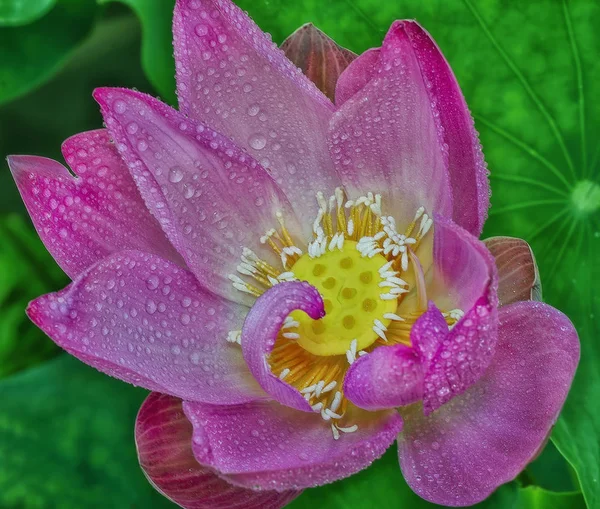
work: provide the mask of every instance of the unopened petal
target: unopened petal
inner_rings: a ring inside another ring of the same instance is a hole
[[[519,301],[533,300],[541,301],[542,288],[534,255],[528,243],[521,239],[509,237],[494,237],[484,240],[485,245],[494,257],[498,272],[498,296],[501,307]]]
[[[333,101],[337,82],[340,75],[353,60],[357,58],[356,54],[340,46],[326,34],[317,28],[312,23],[308,23],[299,28],[282,43],[281,48],[289,60],[295,65],[326,95]]]

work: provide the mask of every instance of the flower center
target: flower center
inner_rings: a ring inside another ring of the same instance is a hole
[[[294,239],[286,228],[283,215],[276,213],[279,229],[270,229],[260,239],[261,249],[268,248],[280,258],[281,265],[273,266],[247,247],[243,248],[236,274],[230,274],[229,278],[236,289],[256,297],[271,287],[284,281],[304,280],[316,287],[323,297],[326,315],[322,320],[313,320],[301,311],[293,312],[286,318],[271,351],[264,357],[273,374],[297,389],[330,426],[334,439],[357,430],[352,417],[357,410],[343,395],[343,381],[348,368],[359,356],[366,355],[377,347],[399,343],[410,344],[411,327],[427,307],[424,270],[419,259],[422,243],[434,223],[423,207],[419,208],[410,224],[400,233],[393,217],[382,215],[381,196],[371,193],[353,200],[346,200],[343,190],[338,188],[329,199],[317,192],[318,212],[313,224],[313,239]],[[451,310],[444,314],[449,325],[455,324],[462,314],[461,310]],[[417,303],[402,309],[402,303],[408,291],[414,291]],[[241,344],[241,331],[231,331],[226,340]]]
[[[391,319],[385,316],[395,312],[398,304],[395,298],[381,298],[388,295],[385,287],[387,280],[382,274],[388,261],[382,254],[377,253],[372,257],[364,257],[357,248],[357,242],[341,238],[342,248],[329,251],[317,258],[312,258],[307,254],[301,256],[291,269],[297,279],[307,281],[318,289],[324,300],[326,315],[322,320],[312,320],[303,312],[294,312],[291,316],[299,324],[296,331],[299,336],[297,343],[310,353],[321,356],[344,355],[351,347],[352,340],[356,340],[356,349],[362,350],[372,345],[380,336],[375,330],[386,331]]]

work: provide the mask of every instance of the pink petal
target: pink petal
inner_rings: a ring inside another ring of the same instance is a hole
[[[332,104],[284,55],[245,13],[228,0],[177,0],[174,16],[174,38],[178,91],[181,111],[192,118],[198,119],[231,138],[240,146],[245,148],[270,171],[288,197],[299,216],[313,218],[317,211],[315,197],[317,191],[330,192],[339,184],[324,142],[328,123],[334,108]]]
[[[392,215],[405,227],[410,222],[419,206],[424,206],[429,214],[436,213],[452,217],[452,197],[447,170],[447,161],[442,148],[441,126],[433,109],[418,62],[401,22],[396,22],[391,27],[383,42],[380,54],[380,66],[372,80],[342,105],[331,120],[329,136],[330,151],[343,182],[351,196],[360,196],[369,191],[381,193]]]
[[[289,205],[272,179],[253,159],[235,146],[230,140],[189,119],[155,99],[137,92],[123,89],[96,89],[94,96],[101,105],[105,121],[134,177],[147,206],[159,220],[168,237],[184,258],[190,269],[207,289],[238,302],[243,294],[233,288],[227,276],[235,272],[244,246],[255,248],[259,246],[259,238],[276,223],[275,213],[279,210],[287,212],[286,217],[293,223],[294,216],[289,213]]]
[[[228,343],[226,339],[229,329],[239,329],[246,309],[220,298],[202,288],[191,273],[157,256],[134,251],[128,251],[112,255],[93,266],[62,291],[40,297],[31,303],[27,311],[33,322],[69,353],[107,374],[142,387],[195,401],[226,404],[245,402],[265,396],[248,371],[238,346]]]
[[[475,130],[473,120],[454,74],[439,48],[429,34],[416,21],[403,21],[401,27],[409,44],[406,48],[410,48],[417,60],[423,79],[427,85],[426,89],[431,103],[435,103],[440,122],[443,127],[443,142],[447,144],[448,167],[454,200],[452,217],[455,222],[477,237],[481,234],[489,206],[490,191],[487,170],[477,132]]]
[[[355,361],[349,369],[344,380],[344,394],[348,399],[361,408],[368,410],[376,410],[399,407],[419,401],[423,395],[423,370],[421,358],[413,348],[400,344],[390,346],[382,346]]]
[[[338,108],[350,98],[362,89],[372,78],[378,70],[379,66],[380,52],[380,48],[371,48],[363,53],[355,60],[342,72],[337,81],[335,91],[335,103]]]
[[[440,217],[436,217],[434,244],[434,281],[443,283],[429,296],[441,309],[461,308],[466,314],[446,336],[432,359],[425,377],[424,404],[424,412],[428,414],[465,390],[482,376],[492,360],[497,339],[497,274],[493,258],[483,243],[455,224]]]
[[[192,450],[192,426],[183,413],[181,400],[170,396],[152,392],[142,404],[136,420],[135,435],[140,464],[149,480],[156,489],[175,503],[187,509],[278,509],[283,507],[301,493],[297,491],[278,492],[274,491],[256,491],[237,487],[220,478],[210,469],[199,464],[194,457]]]
[[[311,487],[328,483],[351,475],[367,467],[393,443],[402,426],[402,420],[396,411],[374,413],[362,412],[363,419],[357,421],[358,430],[352,433],[341,433],[338,440],[334,440],[329,424],[323,421],[319,414],[302,412],[280,405],[276,402],[259,402],[234,406],[215,406],[184,402],[183,409],[194,427],[194,439],[192,445],[197,460],[216,469],[222,477],[239,486],[263,489],[274,489],[278,491]]]
[[[441,345],[443,340],[448,335],[448,326],[440,310],[436,307],[434,303],[430,302],[428,306],[428,310],[420,316],[411,329],[410,334],[411,343],[416,350],[422,357],[424,365],[427,368]]]
[[[507,237],[493,237],[483,241],[494,257],[498,272],[499,281],[498,294],[501,307],[518,301],[533,300],[541,301],[541,283],[534,255],[528,243],[522,239]]]
[[[427,289],[429,299],[434,301],[438,308],[446,310],[457,308],[467,312],[492,284],[493,290],[492,304],[497,305],[497,292],[498,276],[494,258],[483,243],[464,229],[452,222],[440,216],[436,216],[434,223],[434,239],[433,258],[434,272],[432,280]]]
[[[273,348],[279,332],[286,317],[294,310],[302,310],[315,320],[322,318],[325,314],[323,301],[321,296],[317,290],[306,282],[284,282],[275,285],[258,298],[246,317],[242,331],[241,341],[244,358],[250,370],[263,389],[283,405],[308,412],[312,412],[312,408],[297,389],[282,380],[272,372],[266,358]]]
[[[570,387],[579,358],[579,344],[576,332],[568,319],[560,312],[544,304],[535,302],[520,302],[502,308],[499,313],[500,322],[498,347],[493,362],[484,376],[478,383],[428,417],[424,416],[418,407],[411,407],[402,412],[405,419],[405,429],[399,438],[399,458],[404,477],[417,494],[434,503],[453,506],[474,504],[484,499],[500,485],[513,479],[534,457],[556,420]]]
[[[88,267],[109,254],[124,249],[138,249],[154,253],[183,265],[183,261],[167,240],[155,219],[150,215],[118,153],[111,142],[105,129],[81,133],[70,138],[63,145],[63,155],[77,176],[73,177],[65,167],[53,160],[35,156],[9,156],[8,162],[24,202],[42,241],[64,271],[73,279]]]
[[[302,70],[305,75],[328,97],[333,101],[337,81],[339,76],[352,61],[357,58],[356,54],[340,46],[326,34],[317,28],[312,23],[308,23],[299,28],[282,43],[281,48],[292,63]]]

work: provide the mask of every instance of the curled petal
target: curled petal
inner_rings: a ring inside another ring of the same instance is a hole
[[[426,370],[444,340],[448,334],[448,326],[441,312],[433,302],[429,302],[428,310],[420,316],[411,329],[410,334],[411,343],[415,349],[422,357],[425,368]]]
[[[257,245],[259,236],[272,227],[276,212],[282,210],[293,223],[293,216],[289,212],[289,204],[273,180],[261,166],[229,140],[206,127],[192,121],[150,96],[124,89],[95,89],[94,96],[100,104],[108,128],[115,139],[148,207],[159,220],[166,234],[184,258],[188,266],[205,287],[229,299],[239,301],[243,294],[232,287],[227,275],[235,272],[241,253],[241,246]]]
[[[490,303],[490,298],[489,294],[482,297],[464,316],[445,337],[442,344],[431,361],[429,369],[425,375],[424,386],[423,408],[426,416],[457,395],[463,392],[480,378],[488,367],[494,355],[497,338],[497,308]]]
[[[357,428],[355,432],[341,433],[338,440],[334,440],[329,424],[323,421],[318,414],[302,412],[282,406],[275,401],[231,406],[218,406],[184,402],[183,407],[194,428],[193,450],[198,461],[215,469],[222,477],[239,486],[262,489],[293,490],[325,484],[351,475],[365,468],[384,453],[396,438],[402,426],[402,421],[396,410],[376,413],[361,412],[361,418],[356,420]]]
[[[308,412],[312,412],[311,407],[299,391],[272,373],[266,357],[272,350],[279,332],[286,317],[294,310],[302,310],[315,320],[325,316],[324,306],[322,298],[316,289],[305,282],[284,282],[276,285],[259,297],[249,312],[244,323],[241,342],[244,357],[250,370],[263,389],[282,404]]]
[[[349,369],[344,380],[344,393],[348,399],[361,408],[368,410],[376,410],[399,407],[413,403],[421,399],[423,395],[423,370],[421,358],[414,349],[401,344],[390,346],[382,346],[355,361]]]
[[[156,254],[184,265],[182,260],[165,236],[156,220],[150,214],[136,188],[134,182],[105,130],[98,130],[78,134],[65,141],[62,148],[64,156],[76,175],[71,175],[67,169],[57,162],[46,158],[34,156],[9,156],[8,163],[24,202],[42,241],[64,271],[73,279],[90,266],[104,257],[122,249],[138,249]]]
[[[344,185],[351,196],[361,196],[368,190],[381,193],[385,202],[392,205],[391,213],[399,222],[399,226],[407,227],[419,206],[424,206],[429,214],[436,213],[452,217],[452,198],[439,120],[432,109],[431,102],[417,59],[401,22],[394,22],[385,38],[380,51],[379,67],[371,80],[340,107],[331,120],[328,138],[330,151]]]
[[[495,261],[485,244],[454,223],[440,216],[436,216],[434,224],[434,237],[433,258],[434,274],[430,283],[427,288],[427,294],[429,299],[434,301],[437,307],[441,309],[449,309],[458,308],[467,312],[486,292],[491,285],[492,294],[490,298],[491,304],[497,306],[497,294],[498,276]]]
[[[105,373],[133,384],[186,399],[213,403],[230,404],[249,401],[266,396],[249,373],[238,346],[226,342],[228,330],[241,325],[246,308],[220,298],[202,288],[191,273],[157,256],[134,251],[126,251],[111,256],[94,265],[62,291],[40,297],[29,304],[27,312],[32,321],[60,346],[79,359]]]
[[[555,422],[569,390],[579,358],[579,344],[576,332],[566,316],[549,306],[535,302],[519,302],[499,309],[500,328],[498,346],[492,363],[484,375],[477,383],[429,416],[424,416],[419,407],[415,406],[402,410],[406,425],[399,439],[399,458],[404,477],[415,492],[425,499],[438,504],[456,506],[474,504],[484,499],[500,485],[513,479],[535,456]]]
[[[317,28],[312,23],[308,23],[299,28],[282,43],[281,48],[289,60],[302,70],[305,75],[326,95],[333,101],[336,88],[336,83],[340,75],[353,60],[357,58],[356,54],[340,46],[326,34]]]
[[[371,79],[376,72],[379,66],[380,48],[372,48],[367,50],[359,56],[342,72],[337,81],[335,91],[335,103],[338,108],[351,97],[363,88]]]
[[[498,296],[501,307],[519,301],[533,300],[541,301],[542,288],[534,255],[528,243],[522,239],[507,237],[493,237],[483,241],[494,257],[498,272]]]
[[[152,392],[142,404],[136,420],[135,435],[139,461],[144,472],[155,488],[171,500],[186,509],[278,509],[283,507],[301,493],[297,491],[256,491],[237,487],[220,478],[215,472],[197,462],[192,451],[192,426],[184,414],[181,400],[170,396]]]
[[[483,243],[455,224],[436,216],[434,246],[434,279],[438,286],[433,288],[430,297],[440,307],[444,309],[461,308],[466,314],[446,336],[432,358],[425,377],[424,394],[424,412],[428,414],[465,390],[479,379],[488,367],[494,354],[497,337],[497,274],[493,258]]]
[[[237,145],[244,148],[266,168],[270,171],[290,200],[296,213],[302,217],[314,217],[318,209],[314,197],[317,191],[332,191],[339,183],[328,154],[325,139],[328,122],[335,107],[285,56],[248,16],[229,0],[178,0],[174,12],[174,41],[179,105],[182,113],[205,123],[234,140]]]

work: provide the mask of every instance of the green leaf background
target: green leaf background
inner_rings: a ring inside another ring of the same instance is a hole
[[[392,19],[415,18],[433,35],[454,69],[476,121],[491,174],[492,208],[483,236],[510,235],[527,239],[537,256],[546,301],[564,311],[574,321],[582,342],[582,358],[573,388],[546,449],[516,480],[502,487],[479,508],[600,508],[600,330],[597,322],[600,300],[595,286],[600,282],[600,163],[598,85],[600,77],[600,2],[593,0],[333,0],[237,0],[278,43],[302,24],[311,21],[355,53],[379,45]],[[137,466],[132,436],[133,420],[145,392],[114,381],[61,354],[28,322],[23,311],[29,298],[62,287],[66,280],[34,233],[4,162],[0,174],[0,488],[0,508],[174,507],[151,490]],[[135,87],[175,104],[170,24],[173,0],[0,0],[0,154],[27,153],[60,158],[60,142],[76,132],[99,127],[102,121],[90,94],[99,85]],[[372,508],[433,507],[413,494],[401,478],[393,449],[371,468],[347,480],[305,492],[290,507]]]

